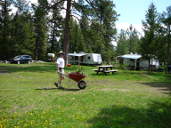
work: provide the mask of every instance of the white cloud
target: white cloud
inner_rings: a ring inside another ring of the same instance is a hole
[[[38,0],[30,0],[31,3],[36,4],[38,3]]]
[[[112,42],[111,42],[113,46],[117,46],[117,42],[113,40]]]
[[[17,12],[17,8],[13,5],[11,5],[10,8],[11,10],[10,15],[13,14],[15,14]]]
[[[29,0],[31,3],[36,4],[38,3],[38,0]],[[51,2],[51,0],[48,0],[48,2]]]
[[[66,10],[64,9],[61,11],[62,18],[63,17],[64,18],[66,14]],[[38,3],[38,0],[30,0],[31,3],[36,4]],[[64,8],[66,8],[67,6],[67,2],[65,0],[64,4]],[[49,4],[51,1],[52,0],[48,0]]]
[[[66,10],[65,10],[67,7],[67,2],[65,0],[64,4],[64,8],[66,8],[62,10],[61,13],[62,17],[64,18],[66,14]]]

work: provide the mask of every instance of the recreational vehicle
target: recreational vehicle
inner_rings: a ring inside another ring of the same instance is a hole
[[[93,53],[86,53],[80,52],[82,53],[69,53],[68,56],[68,63],[72,64],[76,64],[91,65],[98,65],[102,63],[102,59],[101,54]]]

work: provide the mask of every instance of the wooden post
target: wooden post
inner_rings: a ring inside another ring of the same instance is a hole
[[[135,65],[134,70],[136,70],[137,64],[137,60],[135,59],[134,63],[135,63],[134,67]]]

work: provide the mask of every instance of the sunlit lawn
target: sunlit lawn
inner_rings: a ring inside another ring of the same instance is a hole
[[[64,89],[56,89],[53,83],[57,80],[57,75],[55,69],[55,65],[50,63],[45,63],[43,64],[23,64],[19,65],[11,64],[0,64],[0,128],[54,128],[171,128],[171,75],[167,75],[163,73],[150,73],[143,71],[127,71],[119,70],[116,74],[102,75],[104,74],[96,75],[93,71],[94,67],[86,66],[82,67],[84,72],[87,76],[85,80],[89,86],[84,90],[79,90],[75,82],[66,78],[63,84]],[[77,67],[73,66],[66,69],[66,72],[75,71]]]

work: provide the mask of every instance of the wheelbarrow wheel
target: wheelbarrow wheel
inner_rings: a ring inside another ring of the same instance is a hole
[[[78,87],[81,89],[85,89],[87,84],[86,83],[86,82],[82,80],[78,82]]]

